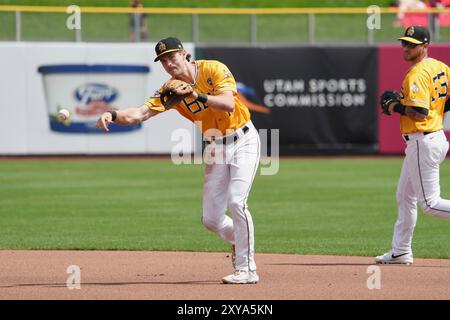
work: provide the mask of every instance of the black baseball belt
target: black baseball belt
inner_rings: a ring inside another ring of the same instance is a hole
[[[210,143],[214,142],[217,144],[228,144],[232,142],[236,142],[240,137],[244,135],[249,131],[249,127],[246,125],[239,129],[235,132],[227,136],[223,137],[210,137],[205,140],[206,144],[210,144]],[[240,131],[242,131],[242,134],[240,134]]]
[[[437,132],[435,131],[431,132],[419,132],[422,133],[424,136],[430,134],[434,132]],[[403,135],[404,139],[407,141],[411,140],[409,139],[411,138],[407,135]]]

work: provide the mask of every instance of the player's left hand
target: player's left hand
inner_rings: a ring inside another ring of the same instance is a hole
[[[401,99],[400,95],[397,91],[389,90],[388,91],[384,91],[382,95],[381,96],[380,101],[382,112],[383,113],[387,115],[392,115],[394,103],[398,103]]]
[[[182,99],[192,95],[194,91],[193,86],[181,80],[175,79],[169,79],[163,86],[160,93],[160,98],[161,102],[166,109],[170,109],[180,103]]]

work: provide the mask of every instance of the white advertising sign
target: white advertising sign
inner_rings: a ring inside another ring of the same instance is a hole
[[[179,141],[171,141],[171,135],[174,130],[183,129],[190,132],[194,140],[184,143],[182,150],[186,153],[192,153],[196,151],[200,143],[199,135],[194,125],[173,110],[152,118],[144,123],[131,126],[112,125],[110,133],[105,133],[95,128],[95,122],[103,111],[142,105],[169,77],[160,64],[153,62],[155,43],[128,43],[124,44],[108,43],[32,43],[6,42],[0,44],[0,76],[2,85],[0,89],[0,113],[7,117],[4,125],[0,126],[0,155],[77,154],[170,154],[173,147],[180,148]],[[70,113],[70,118],[65,121],[58,120],[56,115],[59,109],[67,109]],[[186,43],[185,49],[194,54],[193,44]]]

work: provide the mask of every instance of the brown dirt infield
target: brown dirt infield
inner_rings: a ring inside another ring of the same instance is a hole
[[[274,254],[257,254],[256,259],[261,280],[257,285],[227,285],[221,283],[221,278],[232,272],[230,259],[226,253],[172,252],[106,251],[56,251],[0,250],[0,299],[20,300],[25,299],[78,299],[195,300],[270,300],[369,299],[450,299],[450,259],[416,259],[412,266],[388,265],[380,265],[381,289],[368,289],[367,283],[373,272],[368,273],[368,267],[374,264],[372,257],[317,256]],[[78,265],[81,269],[80,289],[68,289],[66,284],[69,274],[65,272],[70,265]]]

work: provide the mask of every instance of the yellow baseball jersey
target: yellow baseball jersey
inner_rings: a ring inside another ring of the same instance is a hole
[[[419,132],[431,132],[439,130],[443,128],[443,120],[445,103],[448,92],[448,87],[450,76],[450,70],[448,66],[440,61],[432,58],[425,58],[420,62],[413,66],[409,69],[402,84],[401,92],[402,96],[401,103],[405,106],[419,107],[428,109],[428,114],[426,118],[420,121],[414,120],[406,116],[400,116],[400,122],[401,130],[402,134],[409,134]]]
[[[237,89],[235,79],[229,70],[223,63],[213,60],[199,60],[195,62],[196,64],[196,79],[194,87],[195,91],[210,95],[217,95],[226,91],[232,91],[234,96],[235,107],[233,112],[226,112],[208,107],[208,105],[201,102],[187,99],[183,99],[179,104],[174,107],[181,115],[193,122],[196,122],[200,127],[202,133],[210,129],[215,129],[220,131],[223,136],[227,135],[242,127],[246,123],[250,120],[250,114],[248,108],[237,98]],[[145,104],[152,110],[164,112],[165,110],[159,98],[160,89],[154,96],[149,98]]]

